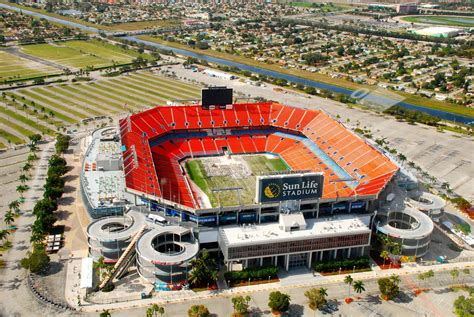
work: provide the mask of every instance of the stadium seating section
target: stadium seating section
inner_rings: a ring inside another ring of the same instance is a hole
[[[127,187],[138,192],[160,197],[193,208],[198,208],[196,194],[191,187],[180,164],[183,159],[190,157],[220,155],[227,151],[233,154],[258,153],[270,152],[279,155],[294,170],[307,170],[325,173],[323,198],[336,199],[344,197],[376,195],[397,171],[397,166],[362,139],[323,112],[290,107],[275,103],[258,103],[254,104],[236,104],[230,109],[203,110],[200,106],[169,106],[157,107],[121,120],[121,134],[124,147],[124,162]],[[134,149],[136,156],[129,154]]]

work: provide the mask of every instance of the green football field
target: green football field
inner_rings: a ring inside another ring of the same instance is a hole
[[[188,160],[186,163],[186,170],[190,179],[197,185],[208,198],[212,207],[219,207],[219,201],[222,206],[232,206],[239,205],[239,197],[238,190],[227,190],[215,192],[216,189],[233,188],[241,188],[240,193],[240,203],[244,205],[253,204],[255,199],[256,176],[270,173],[276,171],[284,171],[289,169],[286,164],[280,157],[261,154],[255,155],[234,155],[231,157],[237,157],[240,163],[231,163],[227,164],[225,155],[217,158],[203,158]],[[210,161],[214,162],[217,159],[222,166],[219,170],[226,175],[215,175],[209,176],[206,170],[206,166],[213,165]],[[243,176],[235,175],[229,175],[240,169],[250,171],[250,175]],[[229,169],[229,173],[224,172]]]

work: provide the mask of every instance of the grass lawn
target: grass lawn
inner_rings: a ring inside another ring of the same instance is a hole
[[[140,78],[128,77],[125,82],[129,85],[137,84],[139,88],[141,86],[143,90],[149,92],[154,95],[164,98],[165,100],[176,99],[189,99],[193,97],[198,97],[198,95],[194,94],[183,93],[181,90],[175,89],[171,86],[169,86],[164,83],[153,83]],[[131,86],[134,88],[137,86]]]
[[[0,51],[0,83],[7,80],[33,78],[31,77],[60,73],[61,71],[52,67],[48,66],[19,57],[1,50]]]
[[[99,67],[110,66],[116,64],[129,63],[141,54],[133,50],[126,49],[107,43],[102,42],[95,40],[81,41],[77,40],[75,41],[60,42],[49,44],[38,44],[22,46],[22,51],[27,54],[57,63],[66,67],[84,68],[88,66]],[[147,59],[152,59],[151,55],[145,54],[140,55]]]
[[[14,135],[7,132],[0,128],[0,137],[1,137],[12,143],[16,145],[24,143],[24,140],[21,139]]]
[[[413,16],[403,17],[400,19],[407,22],[416,23],[420,23],[440,25],[451,26],[470,27],[474,27],[474,17],[460,16],[434,16],[421,15],[417,16]]]
[[[43,112],[42,111],[42,107],[44,107],[44,111],[47,113],[51,112],[55,115],[53,116],[68,123],[74,123],[78,122],[74,119],[56,111],[52,108],[49,108],[40,104],[31,99],[35,99],[34,95],[27,91],[23,90],[24,91],[19,91],[29,98],[22,100],[20,96],[14,93],[6,93],[11,96],[15,96],[17,101],[20,102],[24,103],[38,110],[39,113]]]
[[[62,103],[56,96],[49,92],[40,88],[34,87],[36,88],[26,89],[20,90],[20,92],[41,103],[44,105],[52,106],[56,109],[61,110],[65,113],[68,113],[82,119],[89,117],[81,112],[75,111],[70,102]]]
[[[107,91],[112,92],[118,95],[134,101],[140,105],[148,105],[152,104],[156,102],[153,98],[143,99],[148,97],[146,93],[140,88],[139,92],[129,89],[133,86],[127,83],[123,82],[123,86],[116,82],[108,81],[102,81],[95,84],[102,89],[104,89]],[[163,102],[162,100],[158,102]]]
[[[70,98],[59,93],[57,91],[54,87],[46,87],[39,89],[31,89],[35,92],[53,99],[62,105],[66,105],[75,109],[81,109],[81,113],[85,113],[89,116],[99,116],[104,114],[104,111],[100,111],[94,107],[87,107],[83,105],[76,102],[78,100],[75,98]]]
[[[242,189],[240,192],[242,204],[250,204],[254,203],[256,183],[256,175],[263,173],[288,170],[287,166],[279,157],[275,158],[269,158],[265,155],[239,155],[250,168],[252,175],[236,179],[228,175],[222,176],[208,176],[203,162],[206,158],[188,160],[186,163],[186,170],[191,180],[207,195],[212,206],[219,207],[219,199],[222,206],[234,206],[239,204],[238,195],[236,191],[223,191],[215,194],[211,191],[218,188],[241,187]]]
[[[26,126],[30,126],[40,131],[45,134],[49,135],[53,135],[56,134],[52,130],[45,126],[35,122],[32,120],[28,119],[25,117],[12,111],[12,110],[1,107],[0,108],[0,112],[4,114],[5,116],[13,118],[24,123]]]
[[[32,135],[36,133],[26,128],[25,127],[13,122],[2,116],[0,116],[0,123],[12,129],[25,136],[25,139]]]
[[[158,88],[162,87],[180,94],[186,97],[200,97],[200,89],[196,86],[192,87],[183,85],[177,81],[165,79],[161,77],[154,76],[154,77],[143,76],[142,74],[131,74],[129,78],[135,79],[140,81],[140,82],[149,84]]]
[[[308,72],[303,70],[287,69],[274,64],[268,64],[256,61],[252,59],[212,50],[205,50],[193,49],[186,45],[174,42],[163,41],[163,40],[149,36],[140,36],[138,37],[144,40],[190,51],[194,51],[204,55],[207,55],[232,61],[253,66],[299,77],[346,88],[355,90],[364,88],[365,89],[373,87],[373,89],[377,89],[377,87],[357,84],[343,79],[332,78],[322,74]],[[420,106],[424,107],[437,109],[452,113],[460,114],[465,116],[474,118],[474,109],[461,106],[456,104],[452,104],[409,94],[401,92],[396,93],[406,98],[404,101]]]
[[[48,87],[48,89],[56,94],[61,96],[61,98],[65,98],[69,100],[74,100],[75,102],[79,102],[90,106],[90,108],[84,108],[87,109],[92,110],[101,114],[106,113],[110,113],[112,110],[104,106],[105,102],[102,102],[102,100],[97,100],[97,98],[93,99],[88,99],[82,92],[78,95],[72,94],[71,90],[67,90],[63,89],[66,85],[58,87],[54,86]]]

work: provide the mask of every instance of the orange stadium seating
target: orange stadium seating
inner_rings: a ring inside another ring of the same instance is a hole
[[[163,198],[196,209],[197,194],[192,191],[180,162],[184,158],[207,155],[222,155],[226,149],[231,154],[271,152],[278,155],[294,170],[306,170],[325,173],[323,198],[332,199],[357,195],[377,195],[398,169],[396,165],[361,138],[321,111],[301,109],[270,102],[251,104],[236,104],[226,109],[205,110],[200,106],[169,106],[157,107],[121,120],[121,128],[122,143],[125,149],[123,153],[127,187],[136,191]],[[135,151],[136,156],[130,154]]]

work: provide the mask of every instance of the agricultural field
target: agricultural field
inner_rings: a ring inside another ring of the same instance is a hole
[[[52,85],[13,89],[2,93],[0,100],[0,149],[13,145],[25,143],[29,135],[37,133],[52,136],[63,127],[78,125],[84,119],[96,116],[114,116],[165,104],[170,100],[197,99],[200,95],[200,87],[181,82],[146,71],[141,71],[108,79],[79,83],[64,83]]]
[[[7,81],[25,79],[40,76],[50,75],[59,73],[62,71],[53,67],[20,57],[14,55],[0,49],[0,83]]]
[[[259,175],[276,171],[284,171],[289,169],[286,164],[280,157],[263,154],[257,155],[233,155],[229,158],[225,156],[203,158],[187,160],[185,166],[187,172],[190,178],[207,196],[212,207],[219,207],[219,201],[222,206],[234,206],[239,205],[239,199],[237,191],[224,191],[214,194],[213,189],[236,187],[241,187],[240,194],[240,199],[242,204],[253,204],[255,199],[256,176]]]
[[[89,40],[87,41],[70,41],[41,44],[28,45],[22,46],[21,51],[26,54],[53,62],[57,64],[78,69],[88,67],[86,66],[101,67],[110,66],[114,64],[123,64],[132,62],[132,60],[139,56],[150,60],[152,57],[146,54],[140,54],[134,50],[124,49],[118,46],[96,40]]]
[[[449,26],[470,27],[474,27],[474,17],[456,16],[424,16],[415,16],[403,17],[402,20],[407,22],[418,23],[429,24]]]

